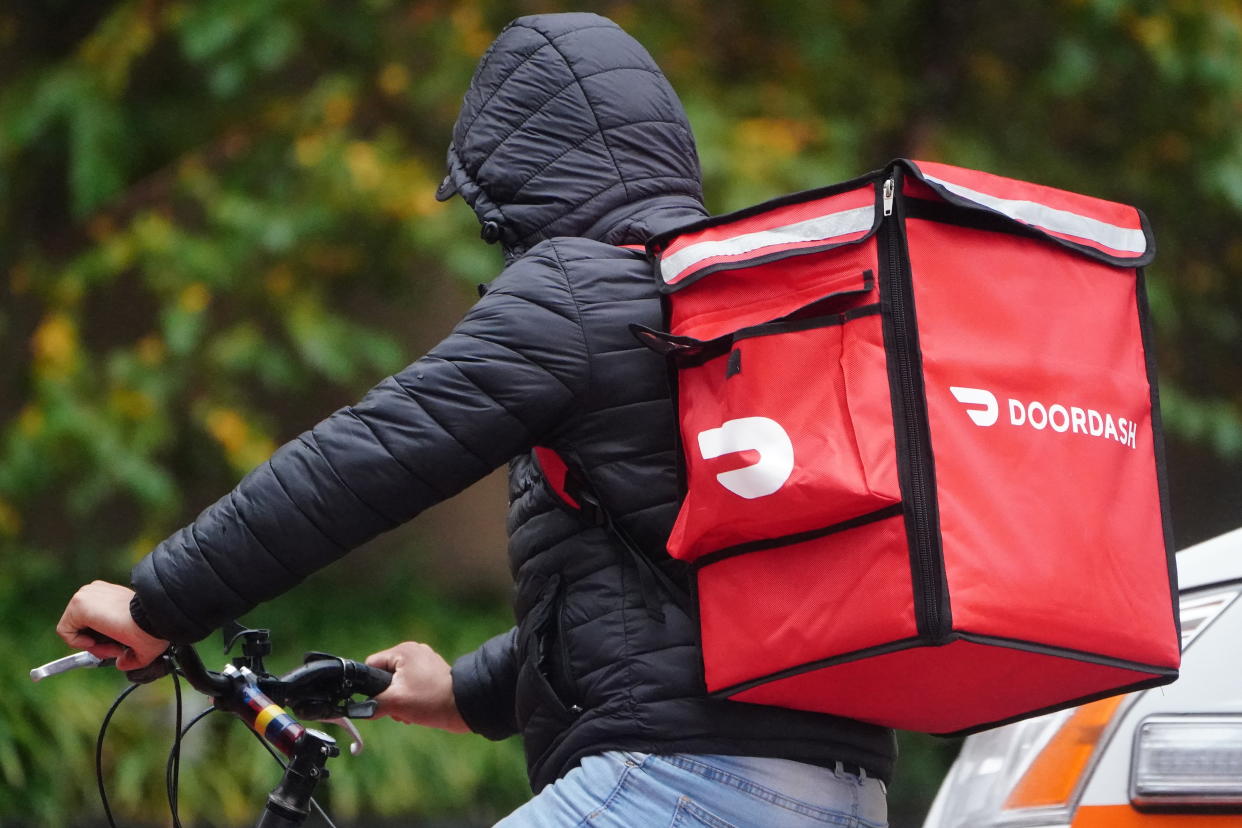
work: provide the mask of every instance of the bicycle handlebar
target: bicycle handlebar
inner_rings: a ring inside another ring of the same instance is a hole
[[[307,653],[303,665],[280,677],[231,665],[222,672],[207,670],[193,645],[177,644],[145,668],[127,672],[127,677],[135,683],[146,683],[165,675],[175,667],[193,688],[213,699],[215,706],[234,713],[288,755],[301,728],[282,708],[288,705],[299,718],[326,720],[373,717],[377,704],[372,698],[389,687],[393,674],[357,661],[319,652]],[[31,678],[35,681],[76,668],[106,665],[114,660],[100,660],[88,653],[78,653],[54,661],[31,670]],[[355,694],[369,697],[365,702],[353,701]]]
[[[303,665],[280,677],[267,673],[262,657],[271,651],[268,630],[246,630],[235,624],[227,645],[245,638],[244,655],[218,672],[208,670],[192,645],[176,644],[146,667],[125,673],[132,683],[147,683],[170,673],[183,675],[192,687],[213,699],[213,707],[233,713],[288,759],[283,778],[270,795],[259,825],[283,828],[302,825],[315,801],[311,798],[317,782],[329,775],[324,763],[340,753],[334,738],[303,725],[285,711],[287,705],[301,718],[331,721],[346,727],[354,740],[351,753],[361,751],[361,738],[349,718],[372,718],[378,705],[374,698],[388,687],[393,677],[389,672],[352,660],[320,652],[307,653]],[[30,670],[34,682],[75,668],[99,666],[115,662],[82,651]],[[180,732],[169,760],[171,779],[169,797],[175,824],[180,824],[176,817],[175,760],[179,752]],[[98,758],[107,721],[129,690],[122,694],[106,716],[97,747],[97,769],[103,806],[111,824]],[[354,702],[354,695],[368,696],[367,701]],[[92,632],[97,641],[104,637]]]

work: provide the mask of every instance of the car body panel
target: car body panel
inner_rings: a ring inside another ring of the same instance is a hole
[[[1209,584],[1217,584],[1235,580],[1242,580],[1242,527],[1177,552],[1179,590],[1184,593]]]

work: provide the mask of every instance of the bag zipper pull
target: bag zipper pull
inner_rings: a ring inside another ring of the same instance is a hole
[[[893,211],[893,204],[895,192],[895,182],[893,178],[890,178],[885,181],[883,188],[883,215],[886,217],[891,215]]]

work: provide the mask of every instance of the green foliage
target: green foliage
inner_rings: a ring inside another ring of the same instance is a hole
[[[91,577],[122,579],[129,565],[286,440],[411,357],[409,319],[434,281],[487,281],[500,263],[463,207],[434,202],[449,130],[476,61],[503,22],[523,13],[589,8],[610,15],[646,43],[682,94],[699,137],[709,207],[718,211],[851,177],[903,154],[977,167],[1140,205],[1152,219],[1161,251],[1148,276],[1160,353],[1165,421],[1177,437],[1242,458],[1242,364],[1235,355],[1242,327],[1242,246],[1234,229],[1242,212],[1242,9],[1235,0],[832,1],[620,0],[580,3],[521,0],[375,0],[352,4],[288,0],[109,0],[93,3],[21,0],[0,8],[0,346],[10,359],[0,361],[0,563],[8,576],[0,650],[9,663],[33,664],[59,653],[50,626],[67,592]],[[114,684],[96,674],[37,690],[13,684],[0,719],[0,810],[54,824],[89,799],[89,730]],[[347,812],[362,803],[383,812],[448,807],[448,797],[482,797],[498,808],[519,798],[514,749],[405,734],[377,736],[369,777],[341,771],[333,795]],[[149,724],[167,715],[166,696],[154,688],[133,704],[143,714],[118,723],[115,781],[121,798],[149,817],[160,797]],[[235,797],[266,759],[255,758],[186,773],[188,796]],[[393,620],[357,621],[358,634],[384,647],[438,604],[421,595]],[[904,767],[909,792],[932,783],[943,752],[913,739]],[[504,622],[486,613],[489,622],[456,640],[447,619],[430,633],[451,647],[472,645]],[[358,652],[352,631],[339,649]],[[290,608],[294,628],[311,623]]]

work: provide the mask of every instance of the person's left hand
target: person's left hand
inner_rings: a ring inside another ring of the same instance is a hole
[[[466,733],[470,730],[458,711],[453,693],[450,665],[428,645],[416,642],[408,641],[366,657],[365,664],[393,672],[392,684],[375,698],[379,704],[376,716],[388,716],[399,722],[437,728],[456,733]]]

